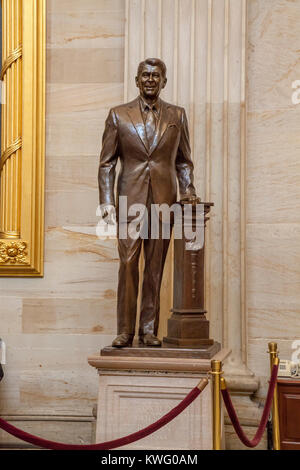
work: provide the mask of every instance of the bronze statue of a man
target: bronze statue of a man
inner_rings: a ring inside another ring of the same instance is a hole
[[[117,211],[120,196],[126,196],[128,206],[139,203],[149,208],[153,204],[166,204],[170,206],[177,201],[177,177],[181,199],[188,199],[196,197],[193,181],[193,165],[191,157],[187,119],[183,108],[165,102],[159,98],[160,93],[167,83],[165,63],[158,59],[151,58],[140,63],[137,70],[136,84],[140,91],[139,96],[133,101],[111,109],[105,124],[98,176],[101,208],[104,218],[111,216],[111,209],[115,207],[114,189],[116,164],[120,158],[121,166],[117,186]],[[117,306],[118,334],[111,346],[120,347],[132,346],[135,330],[139,276],[139,260],[142,243],[144,243],[145,266],[144,271],[139,329],[139,342],[147,346],[162,346],[157,336],[159,317],[161,280],[166,256],[170,240],[162,238],[161,231],[158,239],[126,238],[118,238],[118,247],[120,259]],[[129,223],[129,217],[123,223]],[[118,220],[118,234],[120,222]]]

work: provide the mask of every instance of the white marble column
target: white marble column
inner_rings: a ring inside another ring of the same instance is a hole
[[[247,355],[247,329],[245,287],[245,226],[246,134],[245,130],[246,48],[247,0],[126,0],[125,81],[124,98],[127,102],[138,94],[134,81],[138,62],[148,57],[159,57],[165,61],[168,71],[168,84],[163,93],[163,99],[184,106],[188,114],[195,171],[195,183],[198,194],[201,198],[215,203],[207,230],[206,267],[206,306],[211,324],[211,336],[233,351],[227,367],[230,374],[252,376],[246,367]]]

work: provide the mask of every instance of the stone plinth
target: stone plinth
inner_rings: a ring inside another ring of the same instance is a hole
[[[96,442],[101,442],[116,439],[137,431],[155,422],[177,405],[199,382],[202,378],[207,376],[211,361],[207,359],[158,357],[101,356],[100,354],[88,358],[89,364],[97,369],[99,376],[99,387],[96,438]],[[122,449],[141,450],[199,450],[212,449],[212,415],[211,382],[199,397],[180,415],[167,425],[153,434]],[[230,350],[222,350],[213,358],[223,360],[229,355]]]
[[[216,342],[208,347],[204,347],[196,349],[184,349],[160,347],[148,347],[140,345],[134,342],[132,347],[125,347],[120,349],[110,346],[106,347],[101,350],[101,356],[136,357],[150,357],[171,358],[184,359],[182,358],[197,359],[209,359],[216,354],[221,348],[220,344]]]

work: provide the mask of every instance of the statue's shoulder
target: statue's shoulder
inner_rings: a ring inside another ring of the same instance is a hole
[[[163,100],[161,100],[162,103],[169,108],[175,111],[182,111],[183,109],[183,108],[179,106],[172,103],[167,102]]]
[[[112,109],[111,107],[111,111],[118,115],[119,114],[125,112],[130,108],[134,107],[134,106],[138,105],[138,98],[135,98],[135,99],[129,102],[115,106]]]
[[[162,100],[163,105],[167,108],[168,112],[173,115],[178,117],[178,119],[181,119],[183,114],[185,113],[185,111],[183,107],[170,103],[167,102]]]

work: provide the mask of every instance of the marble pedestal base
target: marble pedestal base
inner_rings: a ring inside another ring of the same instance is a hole
[[[122,437],[137,431],[151,424],[160,418],[174,407],[194,388],[210,369],[210,360],[204,359],[185,358],[181,359],[177,358],[106,356],[95,355],[88,359],[89,364],[97,369],[99,374],[99,388],[96,435],[96,442],[101,442]],[[167,425],[148,437],[124,447],[120,449],[143,450],[199,450],[212,448],[212,414],[211,381],[200,396],[180,415]],[[214,358],[222,360],[229,354],[229,350],[221,350]]]

